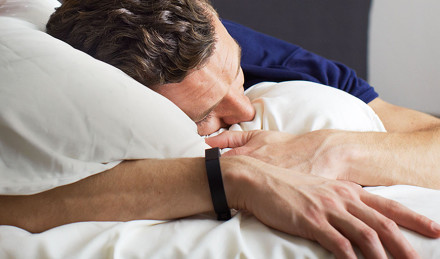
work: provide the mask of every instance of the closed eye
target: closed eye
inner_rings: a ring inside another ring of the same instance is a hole
[[[197,125],[199,126],[203,126],[203,124],[205,124],[212,116],[212,114],[211,113],[207,114],[202,120],[196,122]]]

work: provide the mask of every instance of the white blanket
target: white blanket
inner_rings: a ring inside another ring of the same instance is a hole
[[[250,215],[239,213],[229,221],[222,223],[214,220],[209,216],[201,216],[167,222],[163,221],[142,220],[123,223],[119,222],[87,222],[71,224],[55,228],[40,234],[31,234],[19,228],[7,226],[0,226],[0,258],[80,258],[84,259],[115,258],[125,259],[130,258],[257,258],[331,258],[331,254],[314,242],[285,234],[267,227]],[[435,220],[440,223],[440,191],[410,186],[394,186],[367,188],[371,192],[400,202],[412,209]],[[408,230],[402,229],[405,236],[423,258],[440,258],[440,239],[428,239]]]

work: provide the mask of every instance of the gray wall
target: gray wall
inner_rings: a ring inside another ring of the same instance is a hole
[[[392,103],[437,115],[440,116],[440,15],[440,0],[388,0],[384,1],[376,0],[373,5],[371,16],[370,47],[370,77],[370,82],[377,90],[382,98]]]
[[[367,73],[367,50],[368,18],[371,0],[244,0],[211,0],[221,17],[235,21],[260,31],[296,44],[330,59],[339,61],[355,69],[362,78],[366,79]]]

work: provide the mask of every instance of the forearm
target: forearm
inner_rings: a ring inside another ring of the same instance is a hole
[[[369,104],[382,120],[388,133],[351,133],[334,138],[333,146],[337,146],[339,142],[345,142],[342,154],[346,163],[341,176],[352,181],[365,185],[382,185],[405,184],[416,185],[440,189],[440,164],[438,163],[440,155],[440,119],[434,117],[424,113],[390,104],[377,98]]]
[[[81,221],[125,221],[137,219],[170,219],[182,217],[213,210],[209,190],[203,158],[186,158],[184,159],[160,160],[147,160],[127,161],[108,171],[87,178],[75,183],[34,195],[26,196],[0,196],[0,204],[2,208],[0,215],[0,224],[4,224],[18,226],[33,232],[39,232],[63,224]]]
[[[387,133],[374,133],[337,132],[326,141],[327,148],[321,149],[332,157],[326,161],[333,161],[331,166],[338,172],[338,178],[352,181],[364,185],[387,185],[404,184],[415,185],[432,188],[440,189],[440,163],[438,163],[440,156],[440,127],[437,127],[421,131],[401,133],[397,132]]]

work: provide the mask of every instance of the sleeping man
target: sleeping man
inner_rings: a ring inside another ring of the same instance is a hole
[[[248,97],[244,95],[244,87],[265,81],[308,80],[336,87],[360,98],[378,114],[388,132],[358,132],[343,130],[318,130],[298,135],[273,131],[227,132],[206,140],[209,145],[234,148],[220,159],[222,181],[228,207],[248,211],[265,224],[281,231],[316,241],[340,258],[356,258],[352,245],[358,246],[366,258],[386,258],[385,248],[396,258],[417,258],[416,253],[398,229],[397,224],[434,238],[440,237],[440,226],[432,221],[409,210],[396,202],[373,195],[363,190],[360,185],[379,185],[410,184],[440,189],[440,166],[437,162],[440,155],[440,120],[425,114],[392,105],[382,101],[367,83],[357,78],[350,69],[318,57],[297,47],[257,33],[233,23],[221,22],[209,3],[202,0],[121,1],[107,0],[71,0],[64,3],[51,18],[47,26],[48,33],[97,58],[117,67],[140,82],[171,100],[197,124],[199,134],[207,135],[229,125],[252,120],[256,112]],[[112,169],[72,184],[30,196],[3,196],[0,201],[9,214],[0,219],[0,224],[11,224],[36,232],[66,223],[93,220],[171,219],[214,210],[203,157],[177,159],[125,161]],[[26,222],[15,216],[30,213],[36,216]]]

